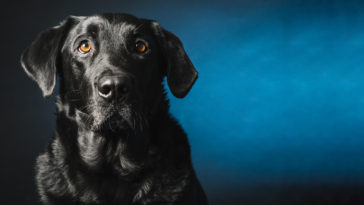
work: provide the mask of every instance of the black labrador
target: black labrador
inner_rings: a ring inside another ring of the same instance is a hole
[[[127,14],[100,14],[87,17],[70,16],[58,26],[49,29],[40,33],[24,52],[21,59],[22,66],[28,75],[39,85],[44,97],[51,96],[56,84],[56,75],[59,75],[60,85],[59,94],[57,98],[57,115],[56,132],[45,152],[38,157],[36,165],[36,180],[42,203],[50,205],[127,205],[175,204],[204,205],[208,202],[192,166],[189,145],[186,134],[178,123],[169,113],[169,105],[162,81],[166,75],[169,88],[174,96],[181,98],[187,94],[197,78],[198,74],[184,50],[181,41],[173,34],[165,30],[155,21],[137,18]]]

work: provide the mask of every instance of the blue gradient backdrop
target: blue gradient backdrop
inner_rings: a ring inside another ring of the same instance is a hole
[[[247,193],[251,194],[250,187],[280,187],[296,185],[325,184],[340,186],[364,184],[364,60],[364,6],[360,1],[252,1],[244,1],[186,1],[182,2],[168,1],[123,1],[97,2],[59,3],[49,12],[33,14],[33,24],[23,29],[31,28],[31,35],[21,42],[23,47],[32,40],[36,33],[49,26],[53,26],[68,15],[88,15],[101,12],[128,12],[140,17],[156,19],[166,28],[180,37],[192,61],[199,72],[199,78],[189,95],[184,100],[176,99],[170,93],[171,111],[181,123],[188,134],[192,149],[192,155],[195,168],[212,204],[222,203],[225,198],[238,198]],[[45,102],[34,84],[24,76],[31,97],[36,110],[28,116],[39,116],[43,124],[39,125],[39,130],[45,124],[51,132],[54,127],[54,108],[53,101]],[[274,195],[274,193],[254,193],[258,197]],[[39,146],[45,143],[48,136],[32,140],[41,140]],[[18,88],[20,92],[24,92],[24,86]]]

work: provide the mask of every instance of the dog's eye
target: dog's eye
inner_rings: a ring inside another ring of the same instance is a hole
[[[88,53],[91,49],[91,43],[90,45],[89,41],[85,40],[81,42],[79,47],[78,50],[83,53]]]
[[[137,41],[135,45],[136,47],[136,51],[140,53],[145,53],[147,51],[148,47],[147,47],[146,43],[145,43],[142,41]]]

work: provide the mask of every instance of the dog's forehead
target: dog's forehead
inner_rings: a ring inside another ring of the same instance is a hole
[[[104,16],[100,15],[96,15],[94,16],[84,17],[76,28],[76,33],[85,33],[95,28],[105,32],[106,31],[110,33],[119,34],[123,34],[132,32],[138,26],[137,23],[138,23],[135,18],[133,22],[129,19],[125,18],[108,18]]]

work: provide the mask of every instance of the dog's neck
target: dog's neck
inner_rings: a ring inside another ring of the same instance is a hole
[[[92,131],[87,123],[88,115],[84,113],[66,103],[62,103],[58,98],[57,106],[58,110],[57,121],[57,135],[61,143],[68,146],[71,144],[71,147],[66,147],[69,159],[76,167],[93,172],[104,172],[110,171],[126,177],[131,178],[130,174],[135,175],[150,163],[153,163],[153,159],[155,148],[151,142],[153,139],[153,131],[149,126],[159,127],[158,123],[168,114],[168,101],[164,99],[161,99],[162,106],[157,106],[149,116],[149,125],[142,129],[130,130],[122,130],[117,133],[101,133]]]

